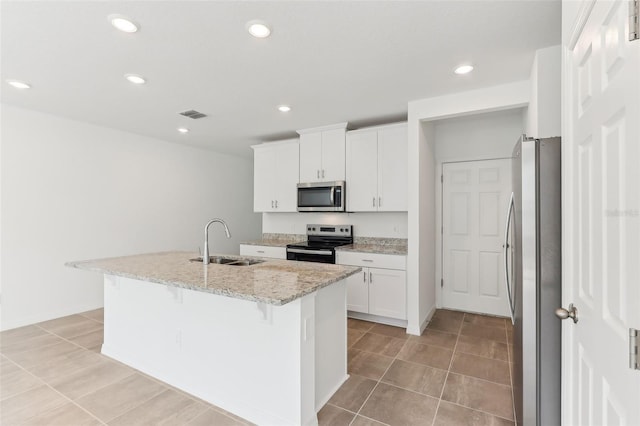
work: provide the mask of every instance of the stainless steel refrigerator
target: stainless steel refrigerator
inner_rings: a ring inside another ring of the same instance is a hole
[[[505,238],[505,269],[507,290],[514,329],[513,388],[517,424],[526,426],[541,425],[560,425],[560,404],[561,326],[560,321],[555,315],[555,309],[561,306],[561,185],[560,138],[532,139],[523,135],[514,148],[512,161],[513,191],[507,215]]]

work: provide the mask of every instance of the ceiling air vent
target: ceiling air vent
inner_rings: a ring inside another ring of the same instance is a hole
[[[189,118],[196,119],[206,117],[206,114],[204,114],[198,111],[194,110],[187,110],[189,111],[180,112],[179,114]]]

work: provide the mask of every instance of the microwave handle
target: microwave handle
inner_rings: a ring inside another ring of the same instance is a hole
[[[335,186],[333,186],[331,187],[330,196],[330,203],[332,206],[335,205],[335,193],[336,189]]]

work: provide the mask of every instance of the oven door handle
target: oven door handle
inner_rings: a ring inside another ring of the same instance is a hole
[[[334,253],[332,251],[318,250],[312,250],[294,249],[291,248],[287,249],[288,254],[289,253],[309,254],[313,254],[330,256]]]

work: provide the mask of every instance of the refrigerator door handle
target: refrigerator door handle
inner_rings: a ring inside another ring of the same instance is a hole
[[[504,250],[505,260],[504,268],[505,274],[505,282],[506,288],[509,304],[509,308],[512,324],[515,324],[514,311],[513,301],[511,291],[511,285],[509,275],[509,268],[508,253],[510,248],[509,241],[509,235],[511,224],[511,218],[513,210],[514,204],[514,193],[512,192],[510,198],[505,227],[504,244],[503,246]]]

